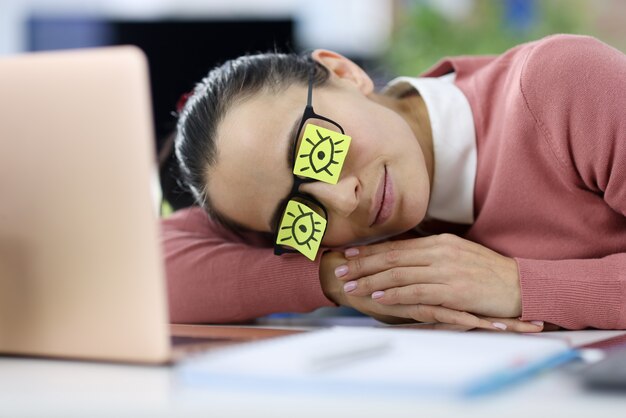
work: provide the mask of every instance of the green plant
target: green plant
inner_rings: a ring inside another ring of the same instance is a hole
[[[472,12],[463,20],[453,20],[448,18],[433,6],[433,2],[418,1],[401,3],[402,7],[386,59],[394,73],[404,75],[418,75],[444,56],[486,54],[498,54],[517,44],[555,33],[589,33],[589,3],[583,0],[552,0],[536,1],[535,17],[530,25],[523,29],[507,26],[504,16],[505,1],[496,0],[475,0]]]

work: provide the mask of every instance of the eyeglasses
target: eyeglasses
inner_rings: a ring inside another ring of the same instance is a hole
[[[312,104],[313,73],[310,74],[308,88],[307,103],[296,134],[293,156],[293,185],[288,196],[281,204],[281,214],[278,220],[275,235],[274,253],[278,255],[299,252],[311,260],[315,259],[326,230],[328,216],[326,208],[313,196],[299,191],[300,186],[305,183],[320,181],[331,184],[336,184],[340,176],[352,137],[345,135],[342,127],[330,119],[315,113]]]

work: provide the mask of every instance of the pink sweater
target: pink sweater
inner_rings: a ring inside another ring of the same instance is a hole
[[[520,274],[524,320],[542,320],[572,329],[591,327],[610,329],[626,327],[626,55],[592,38],[576,36],[558,35],[519,46],[497,57],[457,57],[444,60],[425,74],[434,77],[455,70],[457,85],[469,99],[476,128],[478,163],[474,202],[475,222],[464,237],[516,259]],[[239,237],[217,226],[197,208],[177,212],[162,222],[168,281],[171,321],[176,322],[224,322],[244,320],[276,312],[302,312],[333,305],[322,293],[318,278],[318,264],[297,255],[277,257],[273,255],[270,242],[262,236]]]

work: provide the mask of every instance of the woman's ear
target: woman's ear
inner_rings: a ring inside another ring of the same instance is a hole
[[[323,65],[331,72],[331,76],[335,76],[342,80],[350,82],[360,91],[365,95],[372,93],[374,89],[374,85],[372,80],[362,68],[347,58],[337,53],[327,50],[315,49],[312,54],[313,59]]]

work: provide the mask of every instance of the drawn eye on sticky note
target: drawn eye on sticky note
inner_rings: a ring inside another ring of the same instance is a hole
[[[339,178],[351,141],[351,137],[336,131],[322,127],[312,123],[307,123],[302,136],[296,156],[293,173],[299,176],[310,178],[332,184],[336,184]]]
[[[327,223],[326,219],[307,206],[294,200],[290,200],[287,205],[279,227],[278,235],[276,240],[277,244],[291,247],[298,251],[311,260],[315,260]]]

